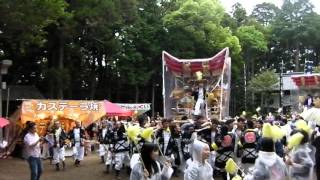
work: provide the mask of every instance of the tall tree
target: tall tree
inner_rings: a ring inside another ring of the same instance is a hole
[[[271,25],[269,24],[272,23],[279,12],[279,8],[273,4],[271,3],[264,2],[264,3],[256,5],[252,12],[251,16],[253,17],[259,22],[265,26]]]
[[[308,34],[305,33],[307,28],[304,22],[309,15],[313,13],[313,5],[307,0],[285,0],[282,7],[280,12],[276,19],[276,20],[273,26],[273,30],[281,46],[285,47],[291,53],[294,60],[295,67],[295,71],[299,71],[302,70],[301,67],[300,57],[303,39],[307,38]]]
[[[236,20],[238,27],[246,23],[247,19],[247,14],[245,9],[242,5],[241,3],[237,3],[232,6],[232,15],[235,20]]]
[[[267,70],[260,73],[256,76],[252,78],[249,82],[248,90],[254,93],[262,95],[261,96],[261,103],[260,105],[262,108],[265,103],[264,102],[264,97],[268,94],[273,90],[273,87],[275,87],[279,81],[279,77],[278,76],[274,71]]]
[[[224,10],[221,4],[216,0],[187,0],[175,11],[168,14],[164,17],[164,23],[168,31],[169,41],[166,49],[170,49],[175,55],[188,58],[193,57],[203,57],[212,55],[225,47],[230,47],[231,51],[235,55],[239,53],[241,48],[237,37],[233,36],[230,30],[221,26],[221,22],[224,15]]]

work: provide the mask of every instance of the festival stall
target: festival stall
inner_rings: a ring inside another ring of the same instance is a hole
[[[163,65],[163,89],[164,111],[164,117],[169,118],[175,118],[176,120],[187,114],[190,119],[194,115],[201,115],[205,117],[216,118],[220,119],[229,116],[230,79],[231,75],[231,59],[229,56],[229,49],[225,48],[216,55],[210,58],[200,59],[179,59],[164,51],[162,55]]]
[[[22,103],[21,119],[21,123],[24,124],[28,121],[34,121],[38,126],[38,131],[40,136],[45,134],[49,125],[52,125],[53,120],[59,120],[64,128],[67,132],[71,130],[74,126],[75,121],[81,122],[83,126],[87,126],[105,115],[105,107],[103,101],[80,101],[70,100],[72,101],[64,100],[27,100]]]

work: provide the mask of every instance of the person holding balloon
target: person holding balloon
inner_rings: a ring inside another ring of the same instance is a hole
[[[290,151],[287,156],[286,159],[286,164],[289,165],[290,177],[294,180],[309,180],[313,179],[313,172],[314,162],[312,156],[314,156],[313,152],[314,150],[312,146],[308,143],[309,141],[309,133],[312,131],[304,120],[297,120],[296,125],[297,131],[289,138],[288,143],[288,148]]]
[[[162,169],[161,168],[160,164],[157,160],[159,155],[159,149],[157,145],[152,143],[147,142],[145,143],[144,143],[141,149],[141,159],[133,168],[130,175],[130,180],[169,180],[173,171],[169,162],[165,163]]]
[[[145,142],[144,143],[141,148],[137,149],[139,153],[132,157],[131,160],[130,165],[132,169],[130,176],[130,180],[169,180],[173,172],[170,162],[164,162],[162,170],[159,161],[158,162],[159,156],[159,152],[160,150],[158,144],[151,143],[154,132],[153,128],[146,128],[141,132],[140,126],[129,126],[127,129],[127,133],[129,140],[136,144],[138,143],[140,138],[143,138]]]

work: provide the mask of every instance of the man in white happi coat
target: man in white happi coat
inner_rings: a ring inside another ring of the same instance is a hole
[[[110,166],[112,162],[112,154],[111,149],[113,148],[112,139],[113,134],[111,125],[108,126],[107,122],[106,121],[102,121],[102,127],[98,132],[99,150],[99,154],[102,163],[105,163],[106,167],[106,173],[109,173],[110,169]]]
[[[81,126],[80,122],[76,122],[76,127],[73,128],[70,133],[70,138],[72,141],[74,157],[75,161],[75,165],[78,166],[79,166],[81,161],[83,160],[84,156],[84,140],[86,139],[85,136],[85,131]]]
[[[59,171],[60,169],[60,162],[62,162],[62,166],[64,170],[65,168],[65,141],[67,138],[67,136],[61,125],[59,121],[55,121],[54,126],[54,128],[52,132],[53,136],[53,162],[56,166],[56,170]]]

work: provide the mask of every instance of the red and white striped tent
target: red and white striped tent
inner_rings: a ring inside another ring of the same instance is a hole
[[[319,86],[318,87],[320,86],[320,75],[315,75],[309,74],[311,75],[305,75],[293,76],[291,77],[293,81],[298,88],[307,88]]]

